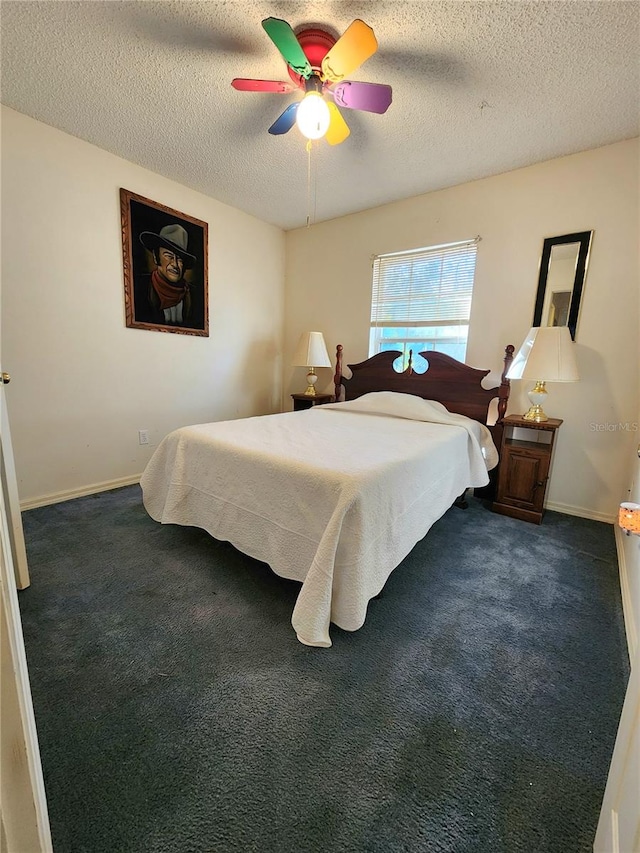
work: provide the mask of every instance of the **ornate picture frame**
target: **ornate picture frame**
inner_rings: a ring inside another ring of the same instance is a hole
[[[208,223],[122,188],[120,194],[126,327],[146,330],[209,337],[208,297]]]

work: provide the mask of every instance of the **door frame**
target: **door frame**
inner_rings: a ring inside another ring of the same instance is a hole
[[[1,413],[0,448],[2,455],[2,471],[0,495],[0,629],[2,633],[1,652],[2,673],[1,686],[2,724],[0,732],[3,771],[0,777],[0,836],[3,847],[9,853],[28,850],[34,853],[53,853],[44,782],[16,586],[25,580],[24,573],[20,577],[14,561],[14,545],[24,541],[19,507],[15,508],[10,522],[8,507],[12,493],[17,496],[13,460],[8,423],[3,383],[0,381],[0,403]],[[18,558],[29,582],[25,550]],[[14,482],[7,482],[13,474]]]

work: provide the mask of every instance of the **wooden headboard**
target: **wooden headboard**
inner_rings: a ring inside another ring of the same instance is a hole
[[[513,359],[514,345],[508,345],[505,349],[504,366],[500,385],[489,389],[483,388],[481,382],[491,371],[473,368],[437,351],[426,351],[419,354],[429,363],[426,373],[415,373],[410,360],[408,367],[402,372],[396,372],[393,368],[393,362],[403,354],[397,351],[381,352],[358,364],[348,365],[353,375],[349,380],[342,375],[342,345],[338,345],[336,353],[336,372],[334,377],[336,400],[350,400],[372,391],[392,391],[411,394],[440,402],[451,412],[461,414],[486,424],[489,406],[493,399],[498,398],[498,413],[496,423],[490,426],[496,446],[500,446],[502,427],[510,391],[510,381],[505,377]]]

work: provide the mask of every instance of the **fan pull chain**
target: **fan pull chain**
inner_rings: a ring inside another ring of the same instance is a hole
[[[318,160],[319,154],[317,153],[319,149],[316,146],[316,157],[314,165],[313,176],[313,222],[315,223],[317,216],[317,188],[318,166]]]
[[[308,140],[306,145],[307,155],[307,205],[306,228],[310,227],[311,223],[311,163],[312,141]]]

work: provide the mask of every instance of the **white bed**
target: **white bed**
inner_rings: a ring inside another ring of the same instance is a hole
[[[364,625],[368,601],[380,592],[388,576],[465,489],[488,484],[488,472],[498,461],[489,430],[478,421],[449,413],[442,405],[405,393],[382,392],[360,396],[354,400],[296,412],[185,427],[168,435],[156,450],[141,479],[144,504],[151,517],[160,522],[201,527],[217,539],[229,541],[241,551],[268,564],[277,575],[302,582],[292,617],[292,626],[302,644],[330,647],[330,622],[352,632]]]

